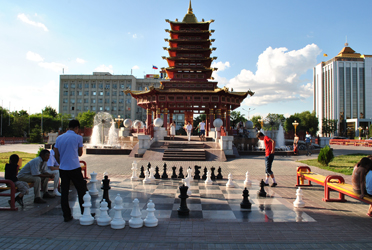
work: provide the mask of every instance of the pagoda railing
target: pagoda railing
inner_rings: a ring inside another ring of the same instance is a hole
[[[148,126],[149,127],[145,129],[145,133],[146,135],[150,135],[152,139],[154,136],[154,126],[155,125],[151,124]]]

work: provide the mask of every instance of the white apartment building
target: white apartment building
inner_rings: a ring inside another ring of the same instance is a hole
[[[344,48],[333,58],[325,62],[322,62],[313,68],[314,102],[314,109],[319,120],[319,133],[322,137],[322,130],[323,118],[338,120],[338,134],[352,138],[359,135],[359,127],[365,129],[371,125],[372,119],[372,55],[364,55],[357,53],[346,44]]]
[[[124,94],[125,89],[138,90],[143,90],[151,86],[158,87],[160,86],[160,79],[148,78],[138,79],[132,75],[113,75],[108,72],[93,72],[93,75],[60,75],[59,93],[59,113],[66,114],[70,114],[74,119],[80,112],[85,112],[89,110],[97,113],[101,111],[111,113],[116,119],[120,114],[120,117],[126,119],[146,121],[146,110],[138,106],[137,105],[136,99],[132,98],[130,94]]]

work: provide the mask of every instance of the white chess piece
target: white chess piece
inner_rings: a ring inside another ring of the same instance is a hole
[[[249,178],[249,173],[247,170],[245,177],[246,175],[246,178],[244,182],[244,187],[246,187],[252,184],[252,182]]]
[[[226,183],[226,187],[229,188],[234,188],[235,186],[232,180],[233,178],[231,173],[229,173],[228,178],[228,182]]]
[[[143,183],[151,183],[153,181],[150,177],[150,172],[148,169],[145,173],[145,178],[143,179]]]
[[[193,170],[189,167],[187,170],[187,175],[186,179],[189,179],[191,182],[193,180],[192,173]]]
[[[90,208],[92,206],[91,201],[91,196],[89,195],[89,191],[86,191],[86,193],[83,197],[84,202],[82,206],[84,207],[84,212],[82,216],[81,216],[79,220],[81,225],[91,225],[94,223],[94,219],[91,215]]]
[[[158,220],[155,216],[154,214],[155,210],[155,204],[151,201],[153,200],[149,200],[149,203],[147,205],[147,213],[148,211],[146,218],[144,219],[144,223],[146,227],[156,227],[158,224]]]
[[[207,179],[205,180],[205,184],[209,185],[213,184],[213,181],[211,179],[211,172],[209,171],[207,171]]]
[[[134,181],[138,180],[139,179],[137,175],[137,164],[135,160],[134,160],[132,164],[132,169],[131,167],[132,173],[132,175],[131,180]]]
[[[303,194],[301,188],[299,187],[296,191],[296,195],[297,197],[295,201],[293,203],[294,207],[299,207],[297,208],[305,207],[305,204],[303,200],[302,199]]]
[[[142,214],[139,207],[139,202],[137,198],[133,200],[133,207],[132,211],[130,215],[131,215],[131,219],[129,221],[129,226],[132,228],[139,228],[143,226],[143,221],[141,218]]]
[[[100,214],[98,218],[97,219],[97,225],[100,226],[106,226],[110,225],[111,219],[111,218],[108,214],[108,212],[107,212],[109,208],[108,209],[108,204],[104,198],[100,204]]]
[[[125,227],[125,221],[123,218],[121,213],[123,209],[122,201],[123,201],[119,194],[118,193],[114,201],[115,205],[113,209],[115,210],[114,218],[112,220],[110,224],[112,229],[121,229]]]
[[[149,176],[150,180],[155,181],[155,176],[154,178],[155,172],[155,168],[152,166],[149,171]]]
[[[190,183],[191,180],[187,178],[185,179],[183,179],[183,181],[185,185],[185,186],[189,187],[187,191],[187,195],[191,196],[192,194],[191,190]]]
[[[90,184],[92,185],[90,185],[89,194],[92,196],[98,196],[98,191],[96,186],[97,178],[96,180],[97,173],[94,172],[90,174],[91,176]]]

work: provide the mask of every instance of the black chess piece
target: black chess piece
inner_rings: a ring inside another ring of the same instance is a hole
[[[176,169],[175,165],[173,168],[172,166],[172,174],[171,178],[173,179],[177,179]]]
[[[104,198],[105,200],[108,204],[108,208],[111,209],[111,202],[109,198],[109,189],[111,189],[110,184],[109,186],[110,180],[107,175],[105,175],[103,181],[102,179],[102,184],[101,189],[103,189],[103,194],[101,202],[102,202]]]
[[[183,184],[183,185],[179,187],[180,193],[180,195],[178,197],[181,199],[180,206],[177,211],[179,215],[188,215],[190,210],[188,209],[186,200],[189,196],[187,194],[188,187]]]
[[[263,178],[260,183],[260,189],[257,193],[258,196],[262,197],[266,197],[266,192],[264,188],[265,184],[265,181],[264,183]]]
[[[199,166],[195,165],[194,168],[194,180],[200,180],[200,170],[198,169],[201,169],[201,166]]]
[[[140,173],[139,178],[145,178],[144,170],[144,166],[142,165],[140,169]]]
[[[204,171],[204,174],[202,176],[202,180],[206,180],[207,178],[207,171],[208,171],[206,167],[205,167],[203,171]]]
[[[182,178],[184,178],[183,171],[182,165],[179,170],[179,173],[178,178],[184,179]]]
[[[218,180],[222,180],[223,178],[221,171],[222,171],[220,166],[217,171],[218,171],[217,178]]]
[[[151,167],[151,163],[149,162],[147,166],[148,169],[147,170],[149,171]]]
[[[216,180],[216,177],[214,172],[215,170],[215,169],[212,165],[211,172],[211,180],[214,181]]]
[[[249,196],[249,192],[246,187],[243,191],[243,200],[240,204],[240,207],[243,209],[251,209],[251,203],[250,203],[248,198]]]
[[[167,164],[165,163],[164,162],[163,169],[162,179],[168,179],[167,170]]]
[[[155,168],[155,176],[154,174],[155,179],[160,179],[159,171],[159,167],[157,165]]]

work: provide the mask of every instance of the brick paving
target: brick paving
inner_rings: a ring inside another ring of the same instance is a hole
[[[18,211],[1,211],[0,223],[2,227],[0,235],[0,249],[7,249],[248,249],[293,249],[297,248],[314,249],[371,249],[372,218],[366,216],[368,205],[348,197],[346,203],[326,203],[321,200],[324,194],[324,190],[321,186],[303,187],[305,207],[301,210],[317,221],[300,223],[290,222],[261,223],[228,221],[224,222],[210,220],[204,221],[195,219],[177,220],[160,220],[157,228],[147,228],[133,229],[128,226],[121,230],[114,230],[109,227],[89,226],[81,226],[77,219],[65,224],[61,216],[51,215],[44,215],[47,211],[59,206],[59,201],[55,199],[48,200],[48,205],[32,205],[32,193],[26,197],[26,208]],[[172,166],[189,166],[199,165],[203,167],[221,166],[224,178],[231,172],[237,180],[243,180],[245,172],[249,171],[251,179],[257,181],[264,177],[264,157],[246,156],[224,162],[167,162],[169,174]],[[273,170],[279,185],[275,189],[285,206],[292,207],[292,203],[295,199],[295,173],[296,167],[302,164],[295,161],[307,156],[291,157],[282,157],[276,156],[273,165]],[[132,174],[130,168],[134,159],[127,156],[103,156],[85,155],[81,158],[87,162],[89,173],[94,171],[100,174],[107,172],[110,178],[120,180],[126,178]],[[332,146],[336,155],[340,154],[362,152],[368,154],[372,153],[369,148],[348,146]],[[17,146],[0,146],[0,152],[13,151]],[[312,167],[313,171],[325,175],[332,172]],[[160,161],[151,161],[152,165],[160,167],[164,164]],[[0,197],[0,205],[5,206],[8,198]],[[146,166],[148,161],[136,159],[140,165]],[[346,182],[350,183],[350,176],[345,176]],[[36,151],[38,147],[31,145]]]

